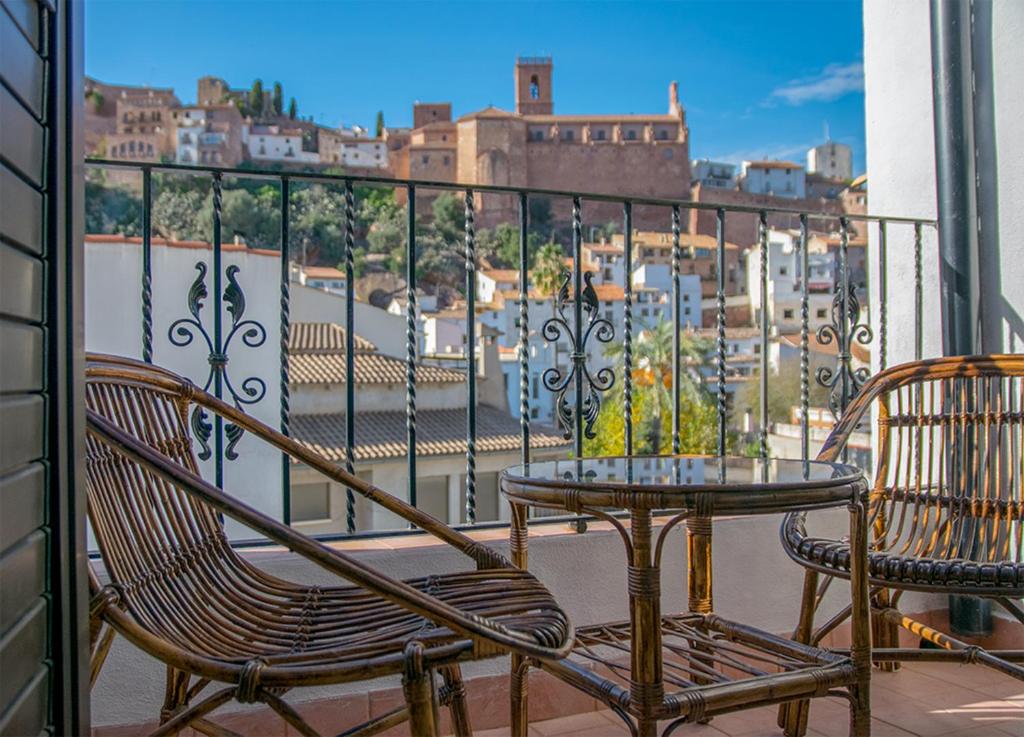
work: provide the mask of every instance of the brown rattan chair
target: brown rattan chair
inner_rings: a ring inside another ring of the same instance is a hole
[[[1024,354],[941,358],[893,366],[871,378],[831,433],[818,456],[819,460],[837,460],[856,427],[877,407],[877,461],[869,508],[873,536],[868,568],[872,594],[873,659],[888,671],[896,669],[900,660],[948,660],[983,663],[1013,677],[1024,679],[1024,651],[985,651],[903,615],[897,606],[904,590],[988,597],[1024,623],[1024,613],[1014,600],[1024,597],[1024,368]],[[850,615],[845,609],[814,631],[814,613],[821,598],[818,576],[824,574],[823,587],[834,577],[848,577],[850,556],[849,542],[814,534],[813,518],[793,513],[783,523],[782,538],[787,554],[807,569],[800,618],[794,637],[801,642],[816,644]],[[806,731],[807,701],[782,707],[779,721],[789,735],[801,735]],[[901,626],[938,649],[899,649],[897,640]]]
[[[188,726],[204,734],[223,736],[235,734],[207,717],[230,700],[265,703],[302,735],[319,734],[281,696],[293,688],[358,681],[400,673],[407,705],[345,734],[370,735],[409,719],[413,735],[436,735],[438,702],[449,705],[456,734],[471,734],[459,662],[510,653],[549,658],[566,656],[572,643],[572,626],[547,590],[531,575],[512,566],[503,556],[366,482],[349,475],[311,451],[165,370],[128,359],[90,354],[87,364],[87,479],[89,516],[110,583],[90,571],[94,682],[116,632],[168,667],[166,698],[155,735],[171,735]],[[377,503],[465,554],[477,570],[399,581],[268,518],[200,478],[187,424],[191,405],[198,405]],[[219,514],[230,517],[353,584],[331,588],[301,585],[269,576],[240,556],[226,539]],[[224,686],[200,700],[201,692],[216,682]],[[434,690],[435,673],[443,677],[444,687]]]

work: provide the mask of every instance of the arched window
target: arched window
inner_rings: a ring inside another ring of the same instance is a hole
[[[539,80],[537,75],[532,75],[529,90],[531,99],[539,99],[540,90],[539,87]]]

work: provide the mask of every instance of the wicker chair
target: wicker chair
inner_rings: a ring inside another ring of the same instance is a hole
[[[905,616],[897,607],[904,590],[988,597],[1024,623],[1024,613],[1013,600],[1024,596],[1024,374],[1024,355],[992,355],[933,359],[894,366],[869,379],[824,444],[818,459],[836,460],[859,423],[877,406],[877,462],[869,509],[874,541],[869,551],[874,659],[884,670],[895,670],[900,660],[948,660],[983,663],[1013,677],[1024,679],[1023,651],[985,651]],[[795,513],[784,520],[781,539],[788,554],[806,569],[801,612],[794,638],[804,643],[817,643],[850,615],[845,609],[814,631],[814,614],[822,594],[818,579],[824,573],[823,588],[834,577],[848,577],[850,554],[848,542],[814,534],[812,520]],[[807,701],[781,707],[780,723],[789,735],[801,735],[806,731]],[[938,647],[932,650],[898,648],[900,626]]]
[[[547,658],[567,655],[572,641],[572,626],[547,590],[529,574],[512,566],[504,557],[390,495],[342,471],[319,456],[168,371],[127,359],[92,354],[87,361],[87,479],[89,516],[110,582],[104,586],[91,570],[92,675],[94,683],[116,632],[167,666],[167,692],[156,735],[171,735],[189,726],[202,733],[222,737],[235,734],[207,717],[230,700],[265,703],[302,735],[319,734],[281,696],[289,689],[363,680],[400,673],[407,705],[345,734],[370,735],[409,719],[413,735],[436,735],[438,702],[450,705],[453,728],[458,735],[471,734],[459,662],[510,653]],[[260,514],[200,478],[186,422],[191,404],[216,414],[330,478],[349,487],[465,554],[477,570],[399,581]],[[334,587],[303,586],[267,575],[238,555],[226,540],[219,514],[233,518],[355,585]],[[215,682],[224,686],[199,701],[201,692]],[[435,672],[443,677],[444,688],[434,690]]]

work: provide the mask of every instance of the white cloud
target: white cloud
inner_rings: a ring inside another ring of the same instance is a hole
[[[864,88],[863,62],[851,62],[844,64],[829,64],[819,74],[809,77],[793,80],[773,91],[769,98],[769,102],[782,101],[791,105],[800,105],[807,102],[829,102],[852,92],[862,92]]]
[[[712,156],[710,160],[732,163],[738,166],[745,160],[792,160],[801,161],[807,150],[815,144],[808,142],[791,144],[770,144],[755,149],[737,150],[718,156]]]

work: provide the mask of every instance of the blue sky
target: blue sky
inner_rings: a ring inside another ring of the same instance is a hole
[[[195,100],[195,79],[205,74],[218,75],[239,88],[260,77],[266,86],[280,80],[286,97],[297,97],[300,115],[313,115],[317,122],[371,125],[380,109],[389,125],[408,125],[413,101],[451,101],[456,117],[491,104],[510,110],[513,106],[513,65],[516,55],[553,56],[555,113],[646,113],[666,110],[668,82],[678,80],[690,130],[692,156],[734,160],[765,157],[803,159],[805,148],[823,139],[826,122],[833,139],[853,145],[856,173],[864,169],[864,138],[861,7],[860,0],[620,2],[361,2],[149,0],[88,0],[86,7],[86,73],[104,81],[174,87],[183,103]]]

